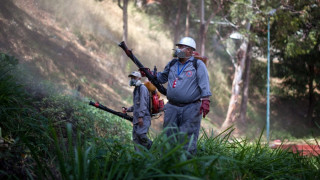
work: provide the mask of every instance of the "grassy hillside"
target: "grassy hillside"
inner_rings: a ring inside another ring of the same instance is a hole
[[[30,69],[35,75],[66,86],[71,89],[78,90],[82,95],[94,98],[103,102],[107,102],[109,106],[116,107],[120,103],[127,103],[123,100],[128,100],[130,92],[127,85],[128,80],[126,74],[134,68],[130,62],[128,69],[119,69],[119,60],[123,52],[117,45],[121,40],[121,33],[122,29],[121,18],[121,9],[117,7],[114,3],[106,2],[98,3],[94,1],[90,2],[84,1],[56,1],[50,5],[47,1],[35,1],[31,0],[23,1],[17,0],[15,1],[5,1],[1,7],[1,34],[1,51],[14,55],[22,59],[22,64],[29,65]],[[171,44],[165,36],[160,33],[149,30],[147,21],[139,14],[135,14],[129,25],[130,30],[128,46],[134,44],[134,51],[137,56],[144,57],[140,60],[149,66],[153,62],[158,62],[157,64],[163,68],[165,62],[165,54],[170,55],[170,49],[164,48]],[[142,25],[138,29],[134,29],[133,23]]]
[[[128,106],[132,101],[132,90],[128,85],[128,79],[127,74],[131,71],[137,69],[130,61],[126,69],[121,69],[119,64],[120,58],[124,53],[117,45],[121,41],[122,27],[122,17],[121,10],[114,2],[78,1],[52,1],[30,0],[25,1],[19,0],[14,1],[5,1],[0,8],[0,23],[2,27],[0,31],[0,51],[13,55],[21,59],[21,65],[28,68],[31,75],[36,77],[40,80],[47,80],[53,83],[59,84],[71,90],[72,93],[98,101],[112,108],[119,109],[123,106]],[[135,12],[130,8],[129,35],[129,39],[128,46],[133,48],[136,55],[145,65],[150,67],[152,63],[157,65],[159,69],[163,68],[166,62],[171,57],[171,48],[171,41],[161,32],[149,28],[150,24],[149,19],[142,14]],[[160,128],[161,121],[154,128]]]

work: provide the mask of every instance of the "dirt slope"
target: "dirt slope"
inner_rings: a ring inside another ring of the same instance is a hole
[[[115,39],[121,39],[121,32],[116,32],[112,29],[108,29],[105,25],[101,24],[94,30],[83,31],[78,25],[72,26],[74,19],[70,19],[70,22],[65,22],[68,18],[59,17],[56,11],[46,9],[45,1],[39,0],[6,0],[1,2],[0,11],[0,51],[14,56],[19,60],[23,67],[27,67],[28,74],[33,76],[33,81],[49,81],[53,86],[62,85],[72,93],[82,97],[86,97],[90,100],[97,100],[101,103],[120,112],[121,106],[129,106],[132,101],[132,89],[128,85],[127,71],[133,68],[132,62],[128,64],[128,69],[122,71],[118,64],[122,51],[117,45]],[[145,34],[140,26],[137,30],[142,33],[133,35],[130,39],[138,39],[141,41],[135,41],[137,49],[134,49],[136,53],[142,54],[156,61],[159,69],[164,68],[165,60],[163,62],[152,57],[158,55],[153,51],[158,51],[162,54],[172,55],[160,49],[153,48],[159,43],[164,44],[164,40],[162,36],[150,30]],[[152,128],[156,134],[161,131],[163,119],[163,115],[153,121]],[[142,35],[146,35],[154,43],[150,43],[146,40],[142,41]],[[72,2],[82,4],[84,1],[79,0],[72,0],[67,3]],[[152,62],[140,59],[147,67]],[[150,48],[145,50],[146,52],[142,48],[146,42]],[[140,21],[139,16],[135,16],[133,21]],[[80,26],[87,26],[83,22]],[[101,30],[104,25],[106,29]],[[122,24],[118,21],[117,25]],[[104,23],[99,20],[98,23]],[[64,6],[65,10],[69,10]],[[72,17],[76,19],[79,17]]]
[[[55,83],[63,84],[68,88],[80,92],[83,96],[90,97],[101,102],[106,102],[109,106],[114,107],[121,103],[126,103],[122,100],[127,98],[131,92],[126,88],[126,84],[121,84],[119,79],[126,77],[116,72],[115,65],[108,60],[108,54],[101,52],[97,47],[94,52],[92,49],[98,46],[96,42],[92,41],[83,45],[77,36],[67,28],[62,28],[51,14],[39,8],[38,3],[34,0],[17,0],[15,1],[2,1],[0,8],[0,51],[16,56],[20,61],[20,63],[27,65],[34,75],[51,81]]]

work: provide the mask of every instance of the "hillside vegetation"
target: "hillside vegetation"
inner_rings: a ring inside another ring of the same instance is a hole
[[[5,54],[0,54],[0,73],[1,77],[0,86],[0,113],[1,117],[0,126],[0,179],[7,179],[298,179],[319,179],[320,156],[305,157],[280,149],[271,149],[261,142],[261,136],[253,144],[245,139],[234,139],[230,137],[231,129],[222,134],[215,136],[204,133],[198,142],[198,155],[192,156],[183,148],[187,141],[172,143],[174,136],[168,137],[162,134],[153,138],[153,147],[149,150],[142,147],[140,152],[134,151],[129,131],[130,125],[120,118],[106,114],[92,107],[88,109],[84,103],[69,96],[64,95],[55,87],[43,85],[41,92],[39,87],[35,90],[32,84],[25,84],[23,72],[16,68],[19,60]]]
[[[128,99],[131,94],[127,87],[127,78],[126,74],[133,69],[131,62],[127,70],[120,69],[118,64],[119,59],[123,52],[117,45],[121,40],[121,14],[119,9],[111,3],[104,2],[102,3],[78,1],[57,1],[48,5],[48,1],[32,1],[34,0],[18,1],[5,1],[1,7],[1,24],[3,28],[1,30],[1,51],[21,57],[23,64],[29,65],[30,71],[35,75],[66,86],[70,89],[77,90],[84,96],[91,97],[102,102],[108,102],[109,106],[114,107]],[[158,47],[159,42],[164,47],[171,43],[166,42],[165,36],[155,32],[149,31],[148,25],[138,13],[132,23],[145,25],[146,29],[141,27],[133,32],[135,34],[134,38],[130,39],[128,45],[134,44],[134,52],[139,56],[143,55],[142,62],[158,62],[159,66],[164,66],[164,54],[170,55],[170,48],[165,53],[164,48]],[[104,14],[112,14],[112,18]],[[157,39],[149,39],[152,36]],[[108,12],[103,11],[108,8]]]

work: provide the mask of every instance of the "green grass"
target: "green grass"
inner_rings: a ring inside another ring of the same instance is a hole
[[[174,136],[168,137],[162,134],[153,138],[154,143],[151,149],[147,150],[142,147],[140,152],[135,152],[131,139],[131,126],[128,122],[90,106],[81,100],[74,99],[70,96],[63,95],[62,90],[53,89],[57,87],[48,85],[36,86],[36,89],[19,82],[16,75],[20,74],[15,67],[17,60],[12,57],[1,53],[0,70],[0,91],[1,95],[0,107],[1,119],[0,124],[2,137],[0,137],[0,179],[7,179],[151,179],[319,179],[320,157],[304,157],[279,149],[271,149],[261,142],[261,136],[252,141],[245,139],[235,139],[230,136],[233,129],[229,129],[221,134],[211,136],[203,132],[198,142],[198,155],[192,156],[183,148],[187,141],[172,143]]]
[[[210,137],[205,133],[201,138],[198,145],[198,154],[195,156],[191,156],[182,148],[187,141],[173,144],[169,143],[171,138],[164,135],[160,135],[154,139],[154,143],[152,147],[149,151],[141,147],[142,152],[135,152],[129,146],[113,142],[107,146],[108,148],[102,151],[97,147],[95,143],[87,139],[81,140],[79,134],[74,144],[71,135],[68,136],[68,148],[61,148],[67,143],[58,139],[56,133],[52,130],[54,137],[60,172],[62,179],[150,179],[162,179],[166,178],[171,179],[272,179],[317,179],[319,176],[319,158],[309,158],[290,153],[280,149],[272,150],[266,146],[262,145],[259,140],[253,143],[245,140],[236,140],[229,137],[231,131],[214,137]],[[68,133],[72,135],[71,125],[68,125]],[[103,141],[107,144],[106,140]]]

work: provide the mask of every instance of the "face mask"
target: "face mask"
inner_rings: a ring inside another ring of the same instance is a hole
[[[140,80],[137,80],[136,82],[136,86],[140,86],[142,84]]]
[[[141,85],[141,81],[140,80],[132,79],[129,81],[129,85],[132,86],[140,86]]]
[[[186,58],[186,54],[183,50],[186,48],[180,49],[179,48],[175,49],[175,51],[173,57],[184,58]]]

